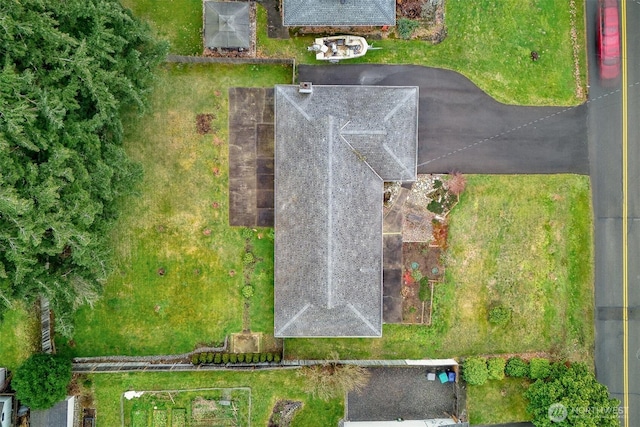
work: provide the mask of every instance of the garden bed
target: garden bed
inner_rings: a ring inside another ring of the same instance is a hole
[[[302,406],[302,402],[298,401],[284,400],[278,400],[274,406],[271,416],[269,420],[268,427],[289,427],[292,421],[295,414]]]
[[[441,262],[441,248],[431,247],[426,243],[403,243],[402,247],[403,269],[402,289],[401,294],[403,298],[403,323],[417,324],[431,324],[431,308],[433,289],[442,278],[444,274],[444,268]]]
[[[251,390],[247,388],[211,388],[209,389],[179,390],[157,391],[144,391],[139,397],[127,398],[122,398],[123,427],[150,427],[181,426],[202,427],[215,425],[234,426],[250,426],[251,412]]]

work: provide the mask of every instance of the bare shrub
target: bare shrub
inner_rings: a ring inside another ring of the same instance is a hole
[[[355,365],[339,364],[338,353],[332,353],[329,359],[319,365],[307,366],[298,371],[298,375],[306,379],[308,390],[313,396],[323,400],[328,400],[332,398],[339,397],[350,391],[361,391],[367,384],[370,376],[370,372],[366,368]]]
[[[397,7],[399,10],[399,15],[411,19],[421,18],[423,4],[423,0],[397,0]]]
[[[458,197],[463,193],[466,187],[466,177],[462,173],[458,172],[454,172],[451,177],[447,182],[447,187],[448,191]]]

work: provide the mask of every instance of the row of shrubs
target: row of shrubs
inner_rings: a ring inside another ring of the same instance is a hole
[[[248,363],[279,363],[281,360],[281,354],[269,352],[265,353],[235,353],[204,352],[200,353],[196,353],[191,356],[191,363],[195,365],[206,364],[225,364]]]
[[[544,379],[550,376],[552,367],[551,362],[545,358],[533,358],[528,362],[519,357],[513,357],[506,360],[500,357],[491,358],[477,357],[468,357],[463,364],[463,377],[466,382],[471,385],[482,385],[488,380],[502,380],[505,376],[517,378],[528,378],[532,380]]]

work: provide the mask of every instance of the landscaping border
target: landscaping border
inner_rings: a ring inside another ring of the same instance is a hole
[[[281,369],[295,369],[305,366],[321,365],[328,362],[324,360],[283,360],[278,363],[270,362],[223,364],[206,364],[194,365],[190,363],[179,362],[173,363],[155,363],[147,361],[100,362],[91,360],[92,358],[74,359],[71,370],[75,373],[117,373],[144,371],[161,372],[170,372],[181,371],[185,372],[196,371],[222,371],[266,369],[270,370]],[[367,367],[452,367],[457,368],[458,362],[453,359],[430,359],[420,360],[398,359],[396,360],[338,360],[338,364],[349,364]]]
[[[165,62],[172,63],[195,63],[218,64],[254,64],[258,65],[263,64],[271,64],[292,65],[292,84],[295,83],[296,69],[296,62],[295,58],[253,58],[231,57],[212,57],[196,56],[174,55],[166,55]]]

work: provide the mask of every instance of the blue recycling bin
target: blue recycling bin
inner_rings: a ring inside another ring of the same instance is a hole
[[[451,382],[455,382],[455,372],[449,372],[448,375],[448,381]]]

